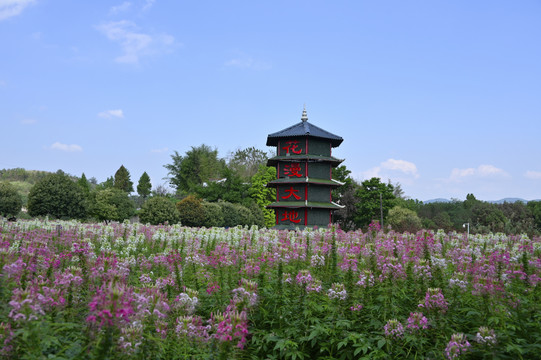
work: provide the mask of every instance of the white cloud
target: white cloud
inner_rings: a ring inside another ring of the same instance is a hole
[[[394,170],[400,171],[406,174],[410,174],[414,176],[416,178],[420,177],[419,176],[417,172],[417,168],[415,164],[411,162],[403,160],[388,159],[388,160],[384,162],[380,165],[383,169]]]
[[[56,150],[58,150],[68,152],[78,152],[83,150],[81,146],[74,144],[63,144],[59,142],[54,142],[56,143],[52,144],[50,148]]]
[[[21,119],[21,124],[26,125],[31,125],[36,123],[37,121],[34,119],[23,119],[22,121]]]
[[[156,1],[157,0],[146,0],[144,5],[142,9],[144,11],[148,10],[153,6]]]
[[[98,26],[97,29],[103,33],[109,40],[119,43],[123,52],[121,56],[115,58],[115,62],[138,64],[140,57],[168,51],[175,42],[174,37],[168,34],[152,35],[137,31],[135,23],[125,20],[120,21],[111,22]]]
[[[166,147],[158,149],[152,149],[151,152],[154,153],[163,153],[168,151],[169,149]]]
[[[114,109],[116,110],[109,110],[98,113],[98,116],[102,118],[110,119],[114,117],[118,118],[122,118],[124,117],[123,110],[119,109]]]
[[[109,14],[113,15],[119,13],[128,11],[130,9],[132,4],[130,2],[126,1],[121,4],[116,6],[111,7],[109,11]]]
[[[0,0],[0,21],[4,20],[11,17],[19,15],[25,8],[35,2],[35,0]]]
[[[451,174],[449,178],[450,181],[459,182],[466,178],[473,177],[506,177],[510,175],[502,169],[496,167],[492,165],[481,165],[476,168],[466,168],[462,169],[456,168],[452,169]]]
[[[537,180],[541,179],[541,171],[527,171],[524,176],[529,179],[532,179]]]
[[[378,166],[372,168],[362,172],[362,177],[365,179],[369,179],[373,177],[385,178],[396,178],[400,173],[413,176],[415,178],[419,178],[416,165],[414,163],[404,160],[397,160],[392,158],[383,162]],[[401,178],[401,181],[406,181],[406,180]]]
[[[240,68],[243,69],[263,70],[267,70],[271,68],[271,64],[257,60],[255,60],[251,57],[245,56],[241,56],[227,61],[224,66]]]

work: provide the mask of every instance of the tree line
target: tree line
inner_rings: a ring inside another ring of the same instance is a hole
[[[203,144],[191,147],[184,155],[175,151],[171,156],[171,162],[163,166],[168,170],[167,182],[172,190],[160,184],[153,188],[147,172],[142,174],[135,188],[128,170],[123,165],[102,183],[98,183],[95,178],[87,179],[84,173],[78,178],[64,173],[60,170],[55,174],[21,169],[0,170],[0,214],[4,216],[20,216],[21,207],[25,204],[29,216],[48,216],[65,219],[70,218],[104,221],[122,221],[137,216],[141,222],[154,224],[179,222],[188,226],[229,226],[244,225],[273,226],[275,222],[275,212],[265,207],[276,199],[276,190],[265,185],[276,177],[276,169],[265,165],[271,154],[253,147],[237,150],[224,158],[218,157],[218,149]],[[477,200],[473,194],[468,194],[465,201],[454,200],[448,203],[426,203],[405,197],[400,184],[384,183],[378,177],[359,182],[350,177],[351,172],[342,165],[333,169],[333,178],[345,184],[332,191],[333,201],[344,207],[334,212],[333,221],[345,230],[366,229],[370,223],[376,221],[397,231],[416,231],[422,228],[449,231],[463,231],[466,223],[472,233],[496,232],[537,234],[541,233],[541,202],[537,201],[495,204]],[[25,180],[32,183],[27,196],[21,196],[20,191],[14,184]]]

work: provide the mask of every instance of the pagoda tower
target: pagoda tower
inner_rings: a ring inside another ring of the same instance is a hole
[[[267,166],[275,166],[277,170],[277,179],[270,182],[266,186],[276,188],[276,201],[266,207],[276,211],[276,229],[291,229],[309,227],[327,227],[332,221],[332,211],[342,207],[333,202],[331,192],[333,188],[344,184],[332,179],[332,168],[338,166],[343,160],[332,157],[332,148],[338,147],[344,139],[309,123],[305,107],[301,117],[301,122],[280,131],[268,135],[266,146],[277,146],[276,156],[268,160]]]

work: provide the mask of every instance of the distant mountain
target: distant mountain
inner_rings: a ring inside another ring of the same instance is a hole
[[[504,199],[489,201],[485,202],[497,204],[502,204],[506,202],[509,203],[514,203],[518,201],[525,203],[527,203],[529,200],[525,200],[521,198],[504,198]],[[436,198],[438,199],[433,199],[425,201],[423,201],[424,204],[435,203],[447,203],[452,202],[452,200],[441,198]],[[538,200],[530,200],[532,201],[540,201]]]
[[[525,203],[529,202],[528,201],[521,198],[505,198],[500,200],[494,201],[488,201],[489,203],[502,204],[506,202],[509,203],[514,203],[518,201]]]
[[[425,201],[422,202],[426,204],[433,203],[447,203],[451,202],[451,200],[442,198],[436,198],[438,199],[433,199]]]

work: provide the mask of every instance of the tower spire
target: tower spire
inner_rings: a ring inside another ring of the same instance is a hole
[[[304,104],[303,110],[302,114],[301,119],[302,122],[306,122],[308,120],[306,108],[306,105]]]

